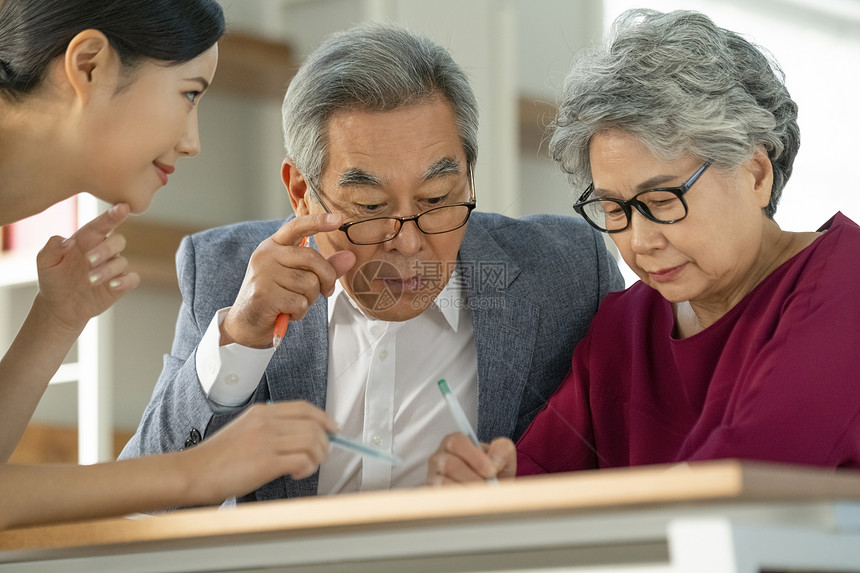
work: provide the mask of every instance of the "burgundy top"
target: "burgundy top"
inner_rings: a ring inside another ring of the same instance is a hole
[[[680,340],[673,337],[673,306],[656,291],[641,282],[604,299],[588,333],[573,354],[571,372],[518,442],[518,475],[723,458],[734,458],[836,467],[860,467],[860,227],[839,212],[819,230],[828,231],[772,273],[723,317],[699,334]]]

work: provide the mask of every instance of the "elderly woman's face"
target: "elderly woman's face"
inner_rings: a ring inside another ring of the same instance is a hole
[[[701,304],[721,304],[746,294],[760,279],[757,271],[767,266],[761,255],[766,217],[763,211],[770,194],[769,173],[758,157],[731,173],[721,172],[712,166],[701,176],[684,196],[689,210],[686,218],[674,224],[660,224],[648,220],[634,209],[629,228],[610,235],[628,266],[646,283],[671,302],[691,301]],[[632,135],[618,131],[607,131],[596,135],[591,139],[590,159],[596,196],[626,199],[648,189],[680,186],[701,167],[703,159],[687,155],[671,162],[658,159]]]

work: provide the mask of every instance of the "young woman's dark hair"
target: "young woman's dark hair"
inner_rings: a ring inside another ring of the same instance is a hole
[[[225,30],[223,11],[215,0],[0,0],[0,92],[13,97],[21,97],[31,92],[41,84],[51,61],[64,53],[70,41],[83,30],[94,29],[103,32],[119,55],[124,66],[132,66],[144,58],[179,63],[190,61],[216,43]]]

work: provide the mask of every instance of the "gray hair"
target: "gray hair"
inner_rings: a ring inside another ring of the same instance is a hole
[[[471,166],[477,157],[478,108],[475,97],[465,74],[445,49],[428,39],[396,26],[370,23],[331,35],[303,64],[290,84],[282,106],[284,137],[287,156],[301,173],[312,180],[319,180],[326,162],[328,149],[327,123],[332,114],[340,110],[388,111],[411,105],[420,104],[439,96],[444,97],[452,107],[467,161]]]
[[[588,144],[595,133],[615,128],[635,136],[656,156],[670,161],[688,153],[727,169],[734,169],[750,159],[757,148],[765,149],[773,166],[774,179],[770,201],[764,212],[772,218],[801,142],[795,105],[784,84],[784,75],[772,57],[734,32],[717,27],[706,15],[691,11],[659,12],[645,9],[625,11],[614,23],[605,44],[580,55],[566,79],[563,96],[549,146],[550,152],[574,186],[585,186],[591,179]]]

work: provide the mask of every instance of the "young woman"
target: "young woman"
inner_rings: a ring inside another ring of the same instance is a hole
[[[0,365],[0,527],[52,520],[83,518],[184,505],[215,503],[245,493],[283,474],[304,477],[313,473],[328,451],[326,432],[337,429],[323,412],[305,403],[283,403],[252,409],[210,439],[182,452],[91,466],[14,466],[6,464],[48,383],[90,317],[105,310],[140,282],[121,255],[126,240],[112,231],[130,214],[145,211],[157,190],[166,183],[179,158],[198,154],[197,103],[211,82],[217,63],[217,41],[225,30],[221,7],[213,0],[0,0],[0,224],[10,223],[84,191],[114,205],[69,238],[52,237],[38,255],[39,290],[25,323]]]

